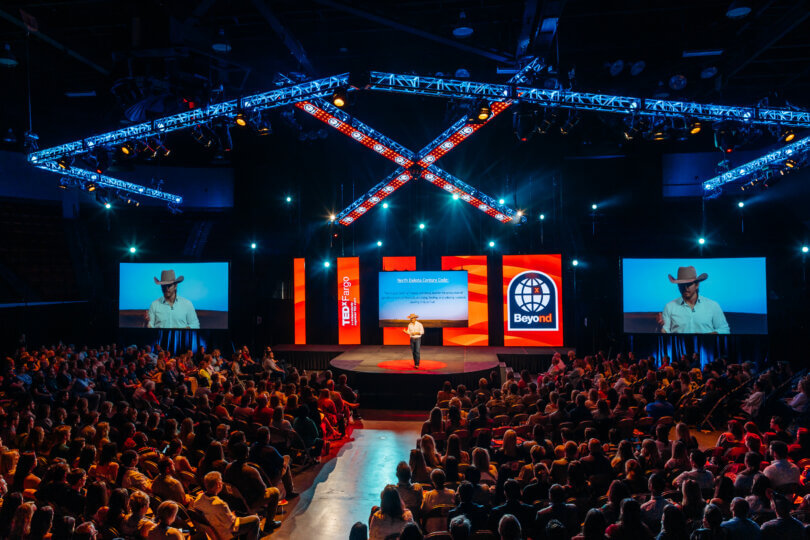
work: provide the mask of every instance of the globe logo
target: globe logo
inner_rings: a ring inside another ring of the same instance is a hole
[[[507,312],[508,330],[537,331],[553,331],[559,329],[558,312],[558,294],[557,285],[551,277],[542,272],[536,271],[526,271],[518,274],[511,280],[507,289]]]
[[[546,282],[530,275],[518,282],[515,286],[515,290],[513,296],[516,303],[523,311],[530,313],[539,313],[547,307],[551,298],[551,292]]]

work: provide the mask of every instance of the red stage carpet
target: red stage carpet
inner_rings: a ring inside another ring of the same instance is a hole
[[[377,367],[389,371],[414,373],[425,372],[423,373],[440,372],[447,367],[447,363],[438,361],[425,359],[421,360],[418,369],[414,368],[413,361],[410,357],[406,359],[400,359],[388,360],[377,363]]]

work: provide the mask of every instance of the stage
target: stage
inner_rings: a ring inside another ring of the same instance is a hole
[[[479,378],[489,378],[491,370],[497,370],[500,378],[501,368],[510,368],[518,372],[525,368],[534,373],[547,370],[554,353],[567,354],[571,347],[484,347],[422,346],[420,368],[414,369],[410,346],[356,345],[278,345],[273,349],[277,358],[301,370],[332,370],[335,376],[344,372],[348,377],[350,385],[362,394],[361,402],[364,407],[398,409],[430,409],[435,403],[435,396],[444,381],[448,380],[455,386],[462,383],[469,389],[477,388]]]

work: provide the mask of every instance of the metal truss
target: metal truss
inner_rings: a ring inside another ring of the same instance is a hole
[[[180,205],[183,201],[183,197],[151,188],[128,182],[101,174],[71,166],[69,169],[63,169],[56,163],[51,161],[47,161],[34,165],[38,168],[76,179],[82,182],[92,182],[101,188],[107,188],[142,196],[162,200],[173,205]]]
[[[509,207],[499,203],[493,198],[480,192],[452,175],[436,167],[434,163],[457,145],[493,119],[512,104],[511,100],[490,102],[491,114],[485,121],[471,123],[466,115],[457,121],[415,155],[401,154],[408,157],[395,162],[401,167],[388,176],[370,190],[354,201],[337,215],[336,220],[343,225],[349,225],[382,200],[414,177],[421,177],[502,222],[509,222],[517,217],[519,222],[525,222],[527,218]],[[346,134],[351,128],[345,126],[365,126],[365,125],[319,98],[316,103],[325,111],[307,111]],[[538,59],[532,59],[512,77],[511,82],[515,84],[532,81],[533,75],[544,66]],[[389,139],[378,136],[379,146],[369,145],[368,141],[352,135],[360,142],[376,150],[386,157],[387,147],[394,147]],[[361,133],[378,133],[366,126],[366,131]],[[328,119],[328,113],[332,113],[336,118]]]
[[[42,169],[84,180],[90,180],[100,183],[115,184],[131,187],[135,186],[134,190],[122,187],[115,188],[151,197],[169,201],[177,205],[178,195],[156,196],[162,192],[99,174],[95,179],[86,177],[98,174],[73,167],[64,169],[56,164],[57,160],[84,154],[99,148],[115,146],[129,141],[162,136],[168,133],[192,127],[219,118],[232,116],[241,111],[258,111],[290,105],[308,99],[330,95],[338,88],[347,87],[349,83],[349,73],[342,74],[288,86],[265,92],[207,106],[79,140],[33,152],[27,157],[30,163]]]
[[[803,128],[810,127],[810,112],[789,109],[730,106],[677,101],[537,88],[523,85],[519,83],[495,84],[371,71],[370,76],[371,82],[369,89],[381,91],[451,98],[476,99],[482,98],[500,101],[511,99],[551,108],[590,110],[613,113],[682,118],[687,117],[705,120],[730,120],[753,124],[786,126]]]
[[[757,159],[741,165],[722,174],[708,180],[703,183],[704,191],[709,193],[720,188],[726,184],[741,180],[749,175],[756,174],[764,168],[796,158],[801,154],[810,151],[810,137],[807,137],[767,154]]]

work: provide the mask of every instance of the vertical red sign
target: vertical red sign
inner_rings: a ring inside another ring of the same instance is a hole
[[[305,265],[305,258],[294,258],[294,265],[293,286],[294,316],[294,344],[306,344],[306,330]]]
[[[562,295],[562,279],[561,254],[547,255],[503,255],[504,334],[504,346],[563,346]]]
[[[360,297],[359,270],[359,257],[343,257],[337,259],[337,287],[338,309],[338,336],[339,344],[361,344],[360,320]]]
[[[412,256],[406,256],[404,257],[383,257],[382,262],[382,271],[411,271],[416,270],[416,258]],[[383,327],[383,345],[410,345],[410,340],[409,335],[405,333],[401,327]]]
[[[468,274],[468,328],[443,328],[443,346],[485,346],[489,345],[488,324],[487,260],[487,255],[479,255],[475,256],[442,256],[442,270],[466,270]]]

